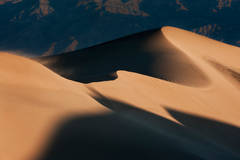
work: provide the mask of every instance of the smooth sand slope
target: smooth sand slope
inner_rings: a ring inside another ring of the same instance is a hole
[[[85,87],[81,84],[76,84],[60,77],[41,65],[28,59],[5,53],[1,53],[0,56],[1,60],[0,67],[0,116],[0,159],[7,160],[18,160],[29,159],[40,151],[45,142],[47,137],[51,134],[52,127],[61,121],[62,118],[76,113],[80,115],[87,115],[98,114],[109,110],[97,103],[89,96],[85,93],[86,91]]]
[[[239,81],[240,65],[238,61],[240,57],[240,48],[221,43],[193,33],[172,27],[165,27],[160,30],[148,31],[93,47],[56,56],[37,58],[35,61],[1,52],[0,73],[1,77],[0,98],[0,130],[5,132],[0,132],[0,159],[12,160],[25,159],[57,160],[68,159],[208,159],[240,159],[240,90]],[[49,67],[48,69],[37,62]]]

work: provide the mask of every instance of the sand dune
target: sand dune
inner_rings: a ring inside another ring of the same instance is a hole
[[[61,119],[70,115],[74,115],[76,112],[80,115],[88,115],[97,114],[108,111],[108,110],[95,102],[91,97],[84,93],[86,90],[84,86],[80,84],[75,84],[60,77],[41,65],[28,59],[4,53],[0,53],[1,62],[0,69],[1,80],[0,81],[1,86],[0,93],[0,143],[0,159],[12,160],[19,159],[19,160],[26,159],[30,159],[37,154],[44,144],[44,142],[50,134],[53,126],[60,122]]]
[[[240,128],[240,94],[239,85],[240,65],[238,61],[240,57],[240,49],[187,31],[171,27],[164,27],[160,30],[154,30],[141,33],[82,50],[55,56],[43,57],[32,60],[5,53],[0,54],[2,61],[0,65],[1,84],[0,97],[0,131],[0,142],[0,159],[41,159],[45,160],[62,159],[174,159],[240,159]]]
[[[63,54],[59,56],[46,57],[38,58],[39,61],[61,75],[69,79],[70,79],[85,83],[106,80],[112,80],[117,78],[116,71],[121,70],[135,72],[157,78],[177,83],[196,86],[205,85],[208,83],[208,79],[200,69],[180,50],[168,41],[161,31],[157,30],[152,30],[110,42],[93,47],[70,53]]]

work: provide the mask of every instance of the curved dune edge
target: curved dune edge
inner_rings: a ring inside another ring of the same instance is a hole
[[[99,81],[113,80],[117,78],[116,72],[120,70],[137,73],[153,77],[173,83],[180,85],[195,87],[205,87],[211,84],[208,78],[188,56],[177,47],[169,42],[163,34],[161,30],[152,30],[132,35],[108,42],[92,47],[64,54],[47,57],[41,57],[35,60],[38,61],[65,78],[84,83],[98,82]]]
[[[239,48],[224,44],[195,34],[187,31],[171,27],[164,27],[161,32],[169,42],[169,46],[173,46],[187,56],[190,61],[206,76],[207,80],[207,85],[199,87],[184,85],[175,83],[145,75],[124,71],[117,71],[118,78],[113,81],[106,81],[83,84],[65,79],[40,64],[26,58],[21,57],[4,53],[0,53],[0,57],[2,61],[0,64],[0,130],[5,132],[0,132],[0,159],[33,159],[44,152],[48,142],[52,142],[56,129],[60,127],[62,123],[73,116],[84,117],[99,115],[106,115],[114,113],[119,113],[123,119],[127,119],[127,121],[142,125],[161,136],[171,138],[174,142],[174,146],[185,151],[203,158],[209,159],[213,158],[218,159],[237,159],[240,157],[239,150],[239,143],[236,143],[239,135],[240,119],[240,108],[239,89],[235,83],[208,61],[209,59],[216,62],[237,72],[239,65],[237,61],[240,52]],[[160,122],[156,117],[161,118]],[[216,153],[212,153],[213,149]],[[202,119],[200,124],[199,119]]]

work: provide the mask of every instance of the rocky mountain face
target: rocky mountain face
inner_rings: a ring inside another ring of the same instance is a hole
[[[206,36],[228,43],[235,45],[240,46],[240,22],[238,18],[240,14],[240,0],[203,0],[199,1],[185,0],[91,0],[63,0],[59,1],[55,0],[0,0],[0,50],[6,50],[34,56],[57,54],[91,46],[134,33],[163,26],[169,25],[178,27],[199,33]]]

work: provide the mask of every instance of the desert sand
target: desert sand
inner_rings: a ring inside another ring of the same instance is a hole
[[[162,29],[144,32],[85,49],[60,55],[30,59],[7,53],[1,53],[0,76],[0,158],[6,160],[25,160],[39,159],[43,160],[80,159],[191,159],[240,159],[240,83],[240,48],[226,44],[180,29],[172,27],[163,27]]]

